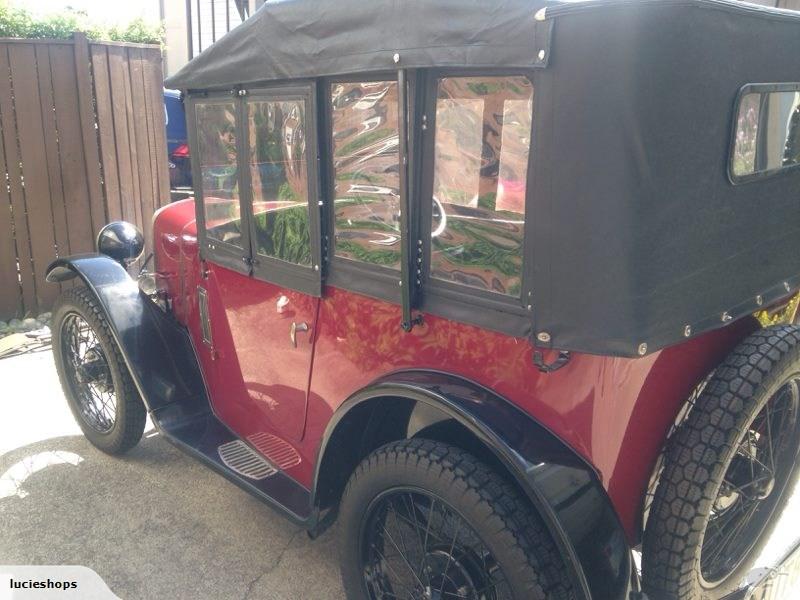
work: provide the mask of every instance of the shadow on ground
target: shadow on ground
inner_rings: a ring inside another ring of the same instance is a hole
[[[335,530],[312,543],[304,533],[262,503],[183,454],[152,431],[124,458],[108,456],[96,450],[81,436],[54,437],[0,453],[0,564],[78,564],[94,568],[120,598],[192,598],[337,599],[343,597],[338,575]]]

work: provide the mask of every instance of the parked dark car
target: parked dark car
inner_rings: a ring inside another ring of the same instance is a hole
[[[191,160],[188,141],[185,111],[179,90],[163,89],[166,121],[167,146],[169,161],[170,186],[173,190],[180,188],[192,188]]]
[[[122,453],[140,441],[147,413],[164,436],[317,536],[339,519],[342,581],[349,599],[716,600],[734,592],[767,538],[797,479],[800,450],[800,328],[795,324],[800,288],[800,14],[724,0],[604,0],[564,3],[541,0],[290,0],[269,3],[168,80],[186,99],[196,198],[165,206],[153,219],[154,272],[140,274],[138,290],[125,266],[142,252],[142,236],[130,224],[112,223],[100,232],[97,254],[58,258],[49,269],[50,282],[78,277],[84,285],[67,288],[53,313],[54,355],[67,400],[89,441],[108,453]],[[642,549],[642,575],[634,567],[633,548]]]

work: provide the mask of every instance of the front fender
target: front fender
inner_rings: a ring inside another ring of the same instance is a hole
[[[452,375],[433,371],[407,371],[386,376],[350,398],[337,410],[328,426],[319,452],[315,482],[319,482],[319,471],[326,448],[337,427],[352,409],[366,402],[381,398],[401,398],[431,407],[464,426],[500,460],[514,477],[546,524],[566,563],[579,596],[587,600],[622,600],[628,598],[632,579],[631,553],[622,526],[594,469],[574,451],[547,429],[513,404],[480,385]]]
[[[125,362],[143,400],[151,413],[169,405],[180,406],[183,414],[195,407],[200,413],[207,402],[202,378],[191,341],[185,329],[164,313],[140,291],[137,284],[120,264],[102,254],[87,254],[56,259],[48,268],[46,278],[50,283],[79,277],[96,298],[105,316]]]

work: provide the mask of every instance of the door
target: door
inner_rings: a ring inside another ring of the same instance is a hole
[[[305,420],[307,391],[312,358],[318,299],[310,295],[244,275],[213,263],[208,266],[207,288],[214,357],[208,361],[213,377],[208,378],[212,405],[218,418],[240,437],[249,441],[255,447],[276,437],[291,444],[301,439]]]
[[[218,140],[214,119],[204,119],[206,99],[199,99],[193,104],[199,142],[196,168],[202,182],[198,216],[201,244],[207,274],[198,293],[205,295],[210,338],[198,344],[214,411],[222,422],[279,466],[287,469],[300,459],[290,446],[302,439],[320,290],[320,254],[315,133],[313,84],[248,91],[227,98],[223,153],[203,139]],[[229,191],[219,191],[219,173],[224,173]],[[224,170],[219,167],[220,157],[234,155]]]

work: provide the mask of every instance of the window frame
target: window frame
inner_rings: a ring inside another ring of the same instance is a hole
[[[200,255],[201,259],[216,263],[224,267],[246,275],[250,274],[251,241],[250,237],[250,221],[243,183],[243,175],[239,159],[243,151],[242,103],[233,90],[225,92],[203,92],[190,95],[185,100],[188,125],[187,132],[189,144],[193,150],[191,154],[191,166],[195,199],[195,211]],[[234,105],[236,122],[237,182],[239,190],[239,202],[242,225],[242,247],[215,239],[207,235],[205,216],[205,193],[203,182],[198,134],[198,126],[196,109],[198,104],[230,104]]]
[[[246,88],[241,103],[244,155],[244,164],[240,165],[242,184],[242,196],[249,223],[250,255],[252,263],[252,277],[317,297],[321,296],[321,227],[320,210],[322,197],[320,193],[317,112],[315,81],[293,81],[285,84],[265,85]],[[255,220],[253,209],[252,177],[250,171],[250,160],[249,103],[276,101],[298,101],[305,101],[305,128],[308,196],[307,200],[309,232],[312,264],[307,266],[259,253],[256,247]]]
[[[332,86],[342,83],[393,82],[398,85],[398,71],[378,71],[380,72],[347,76],[322,78],[320,87],[323,124],[320,130],[322,134],[321,139],[327,159],[321,162],[325,194],[324,201],[324,226],[323,234],[325,277],[325,284],[397,304],[401,303],[402,264],[396,269],[338,256],[335,252],[335,165],[333,150],[333,125]],[[400,151],[398,145],[398,168],[400,168]],[[411,207],[410,211],[412,219],[416,209]],[[398,123],[398,135],[402,135],[399,121]],[[401,253],[401,261],[406,259]],[[413,107],[409,109],[413,116]]]
[[[418,309],[447,318],[520,337],[528,334],[532,327],[533,241],[533,228],[535,181],[535,159],[537,144],[537,115],[541,96],[537,90],[537,75],[533,70],[519,69],[457,69],[442,68],[428,70],[424,75],[424,108],[425,122],[420,142],[421,148],[420,182],[414,207],[419,219],[419,236],[415,244],[421,243],[422,261]],[[435,163],[436,109],[439,79],[450,77],[515,77],[522,76],[530,81],[533,91],[531,132],[526,175],[525,216],[520,297],[509,296],[431,277],[432,228],[432,202],[423,201],[433,195]]]
[[[740,185],[767,178],[782,176],[790,173],[796,169],[800,168],[800,163],[785,167],[780,167],[764,171],[758,171],[744,175],[735,175],[733,165],[737,139],[738,119],[741,108],[741,104],[745,96],[754,93],[759,94],[781,92],[800,92],[800,82],[782,82],[780,83],[749,83],[740,88],[735,99],[731,121],[731,130],[726,169],[729,182],[733,185]]]
[[[408,253],[400,259],[410,263],[409,285],[413,309],[517,337],[529,336],[533,326],[532,288],[534,277],[534,201],[537,185],[536,157],[543,143],[536,131],[544,130],[540,116],[546,102],[537,82],[542,76],[533,69],[505,69],[494,67],[475,69],[445,68],[408,70],[408,227]],[[323,283],[400,305],[402,301],[402,264],[397,270],[335,255],[334,227],[335,209],[333,204],[335,179],[333,148],[333,109],[331,97],[332,86],[341,83],[390,81],[398,84],[398,71],[377,71],[373,73],[256,85],[243,89],[194,93],[186,98],[189,142],[193,149],[197,148],[196,105],[204,103],[233,103],[237,121],[237,164],[240,207],[245,248],[207,239],[199,152],[193,152],[191,160],[197,198],[195,202],[201,258],[255,278],[316,296],[321,296]],[[525,215],[521,294],[514,297],[433,278],[430,271],[432,203],[423,201],[433,195],[438,80],[445,77],[526,77],[533,87],[533,109],[526,175]],[[251,180],[249,165],[249,102],[299,99],[306,100],[306,148],[309,180],[308,186],[309,231],[312,247],[312,267],[308,267],[256,253],[255,248]],[[402,158],[398,147],[398,167],[402,174]]]

